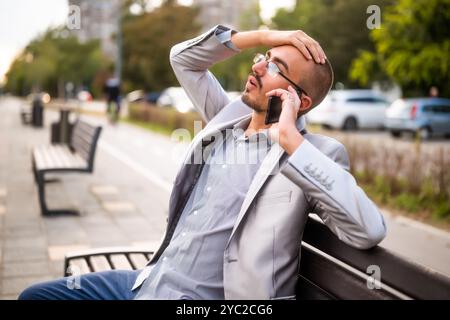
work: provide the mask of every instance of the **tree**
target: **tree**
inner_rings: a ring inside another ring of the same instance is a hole
[[[78,86],[86,86],[90,87],[94,78],[101,70],[106,69],[110,62],[102,55],[99,42],[97,40],[91,41],[81,44],[75,36],[70,36],[65,28],[59,27],[60,28],[50,29],[30,42],[21,53],[13,62],[7,74],[6,90],[16,94],[24,95],[34,90],[32,89],[49,91],[52,96],[57,95],[58,91],[58,87],[69,81]]]
[[[405,95],[427,95],[431,86],[437,86],[443,96],[450,97],[450,30],[449,26],[450,16],[450,0],[399,0],[394,6],[387,8],[383,15],[382,28],[371,31],[371,38],[375,45],[374,50],[366,50],[361,52],[359,56],[353,63],[351,73],[352,78],[364,85],[379,78],[387,77],[401,85]]]
[[[229,59],[224,63],[219,63],[213,66],[211,70],[225,89],[228,90],[238,91],[242,90],[248,76],[251,71],[252,61],[255,54],[259,51],[264,50],[263,48],[251,48],[243,51],[237,55]],[[239,18],[239,23],[238,27],[239,31],[254,30],[263,24],[260,14],[259,2],[255,2],[242,12]]]
[[[366,21],[369,16],[366,12],[368,6],[373,4],[374,0],[297,0],[296,4],[293,10],[280,9],[273,19],[273,28],[284,30],[292,30],[301,29],[319,42],[324,49],[333,66],[335,74],[335,81],[343,82],[346,86],[353,87],[357,85],[349,76],[348,72],[352,62],[358,55],[361,50],[372,50],[374,46],[369,37],[369,30],[366,25]],[[394,0],[379,0],[375,3],[383,10],[387,5],[391,4]]]
[[[158,91],[170,86],[177,86],[177,81],[169,62],[169,55],[171,47],[177,43],[185,40],[195,35],[199,32],[200,26],[193,22],[197,14],[197,9],[191,7],[181,6],[170,1],[164,3],[161,7],[157,8],[150,12],[146,12],[138,16],[127,16],[123,21],[123,74],[124,90],[129,91],[137,89],[143,89],[151,91]]]

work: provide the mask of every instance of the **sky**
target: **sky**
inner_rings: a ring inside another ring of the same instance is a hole
[[[33,38],[42,33],[48,28],[66,23],[68,12],[68,0],[0,0],[0,83],[4,82],[4,76],[8,69],[10,64],[20,52]],[[277,8],[284,7],[292,7],[296,0],[260,0],[261,15],[264,20],[268,20],[275,12]],[[181,4],[189,5],[193,0],[179,0]]]

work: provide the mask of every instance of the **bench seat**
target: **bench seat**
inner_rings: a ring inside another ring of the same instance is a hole
[[[88,170],[88,162],[84,159],[79,154],[72,152],[70,148],[66,145],[61,144],[59,145],[45,145],[37,147],[33,150],[33,158],[35,159],[35,163],[36,169],[40,171],[77,170]]]

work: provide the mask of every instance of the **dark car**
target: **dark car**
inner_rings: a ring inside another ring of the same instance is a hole
[[[420,138],[427,139],[433,136],[446,136],[450,135],[450,99],[440,98],[413,98],[409,99],[400,99],[395,101],[386,111],[385,127],[389,130],[394,137],[399,137],[402,133],[406,132],[419,135]]]

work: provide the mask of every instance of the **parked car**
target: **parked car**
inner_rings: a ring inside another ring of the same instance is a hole
[[[146,93],[142,90],[137,90],[129,92],[126,96],[126,98],[128,102],[146,102],[152,104],[156,104],[159,97],[160,97],[161,93],[162,92],[148,92]]]
[[[77,95],[78,100],[83,102],[92,101],[93,99],[92,95],[89,91],[85,90],[82,90],[78,92]]]
[[[321,103],[307,114],[306,117],[309,123],[316,123],[328,128],[348,130],[356,130],[362,128],[384,128],[385,111],[389,104],[384,96],[372,90],[333,90]]]
[[[179,111],[183,113],[194,110],[194,107],[191,101],[182,87],[169,87],[163,91],[157,101],[157,105],[160,107],[173,107]]]
[[[432,136],[445,135],[450,135],[450,99],[438,98],[412,98],[410,99],[399,99],[393,102],[391,106],[386,111],[386,120],[385,125],[394,137],[399,137],[405,132],[412,134],[417,134],[423,139],[427,139]]]
[[[142,90],[136,90],[129,92],[126,96],[126,100],[131,103],[136,102],[140,102],[144,100],[145,96],[144,91]]]

